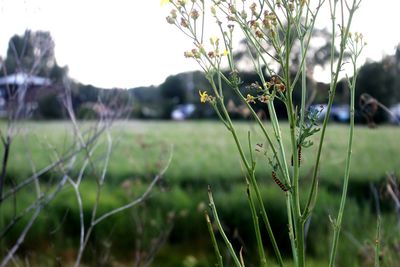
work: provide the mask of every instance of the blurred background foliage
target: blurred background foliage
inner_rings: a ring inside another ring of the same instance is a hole
[[[185,114],[185,119],[208,118],[216,118],[216,115],[209,106],[199,104],[198,90],[209,90],[208,82],[201,71],[187,72],[169,76],[162,84],[153,86],[121,89],[117,88],[98,88],[94,86],[82,84],[68,78],[68,67],[59,67],[54,54],[54,42],[49,32],[27,30],[23,36],[15,35],[10,39],[7,54],[3,64],[6,70],[0,73],[0,77],[32,69],[35,55],[39,49],[44,55],[42,63],[34,68],[36,75],[47,77],[52,81],[51,88],[43,88],[44,93],[37,95],[38,106],[33,114],[33,118],[48,119],[63,119],[66,115],[60,111],[60,95],[62,91],[63,81],[69,80],[72,90],[72,101],[76,114],[82,119],[95,117],[97,112],[95,106],[99,101],[107,107],[112,106],[125,107],[125,118],[154,119],[170,119],[174,110],[184,105],[194,105],[194,111],[189,114]],[[394,55],[388,55],[378,62],[366,62],[360,69],[356,91],[358,100],[362,94],[368,94],[387,107],[392,107],[400,102],[400,45]],[[253,83],[260,82],[256,74],[249,69],[249,56],[244,50],[245,44],[241,42],[234,56],[236,63],[241,70],[242,90],[245,94],[253,90],[248,87]],[[329,84],[313,81],[312,74],[308,74],[308,92],[309,98],[314,100],[308,104],[322,104],[327,102]],[[308,60],[308,66],[312,70],[316,67],[326,67],[330,52],[330,45],[328,41],[324,46],[309,47],[313,52]],[[246,113],[239,104],[239,98],[226,87],[226,94],[225,101],[231,104],[231,112],[236,113],[236,118],[246,118]],[[347,82],[343,80],[339,83],[336,97],[335,105],[346,105],[348,97]],[[378,123],[388,121],[389,117],[385,110],[379,109],[374,114],[373,120]],[[315,38],[329,40],[330,36],[326,30],[320,30],[315,33]],[[280,118],[285,118],[286,111],[283,105],[277,102],[276,110]],[[359,106],[356,117],[357,123],[368,123]],[[257,102],[255,109],[266,117],[268,113],[267,107]],[[295,103],[300,101],[300,90],[295,90],[294,97]],[[295,70],[298,64],[296,55],[294,55],[291,64]],[[16,64],[15,59],[16,54],[26,67]]]

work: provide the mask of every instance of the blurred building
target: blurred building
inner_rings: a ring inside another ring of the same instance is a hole
[[[6,76],[0,78],[0,116],[5,117],[10,110],[14,110],[18,109],[18,112],[21,113],[28,114],[37,109],[39,96],[43,94],[46,91],[52,90],[51,85],[50,79],[42,77],[32,75],[25,73],[17,73]]]

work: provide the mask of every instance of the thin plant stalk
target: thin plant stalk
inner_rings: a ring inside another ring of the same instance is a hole
[[[361,52],[363,44],[361,44],[360,50],[356,47],[354,51],[354,57],[352,58],[353,66],[353,71],[354,75],[352,79],[349,83],[350,95],[350,129],[349,133],[347,153],[342,193],[340,205],[337,218],[332,222],[334,231],[333,240],[331,248],[330,255],[329,266],[333,267],[334,265],[340,234],[341,227],[347,196],[348,187],[350,175],[350,171],[352,155],[352,150],[354,133],[355,101],[355,95],[356,83],[358,75],[357,68],[357,58],[359,55],[359,51]],[[356,45],[358,43],[356,40]]]
[[[230,131],[233,137],[241,158],[243,163],[244,164],[249,175],[251,184],[255,191],[258,202],[260,206],[261,214],[263,220],[265,225],[276,255],[279,265],[283,267],[283,260],[273,232],[269,221],[259,188],[256,181],[254,173],[251,168],[246,158],[232,121],[231,120],[229,114],[224,105],[220,97],[216,100],[220,101],[223,112],[226,118],[227,123]],[[210,82],[215,91],[217,91],[216,85],[211,78]]]
[[[223,259],[218,246],[214,232],[214,230],[209,216],[207,212],[205,212],[205,215],[206,221],[210,236],[211,236],[212,243],[217,260],[217,262],[216,266],[219,267],[223,267]]]
[[[380,267],[380,255],[381,247],[380,249],[381,231],[381,219],[380,215],[378,215],[377,222],[376,236],[375,241],[375,254],[374,267]]]
[[[249,184],[247,187],[247,192],[248,200],[251,212],[254,228],[255,233],[257,242],[257,247],[259,255],[260,265],[262,267],[267,267],[267,263],[266,259],[262,240],[261,235],[259,223],[259,218],[258,218],[252,195],[250,191]]]
[[[303,217],[305,221],[311,213],[315,204],[318,185],[318,172],[320,163],[320,159],[324,142],[327,125],[329,120],[332,107],[339,77],[339,73],[341,69],[344,56],[345,49],[349,34],[349,30],[353,19],[354,14],[360,4],[361,0],[353,0],[351,8],[349,10],[349,18],[346,26],[342,30],[339,56],[337,64],[336,70],[334,70],[333,63],[333,57],[331,60],[331,72],[332,76],[331,81],[329,92],[329,97],[328,101],[327,110],[323,121],[318,149],[316,158],[313,170],[312,182],[311,189],[309,193],[307,202],[303,212]],[[334,1],[334,11],[332,11],[332,48],[334,45],[336,24],[335,17],[337,1]],[[332,57],[335,54],[331,54]]]
[[[219,218],[215,205],[212,194],[211,190],[209,187],[208,194],[210,203],[209,204],[212,211],[215,222],[220,233],[224,241],[233,260],[236,267],[242,267],[242,265],[234,250],[232,245],[229,240],[224,231],[220,221]]]

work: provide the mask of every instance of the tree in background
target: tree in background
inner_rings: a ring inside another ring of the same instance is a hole
[[[65,117],[62,111],[62,104],[59,100],[62,91],[63,81],[68,76],[68,68],[59,66],[56,61],[54,48],[55,44],[49,32],[45,31],[36,31],[26,30],[23,35],[15,35],[11,37],[8,43],[8,47],[6,56],[0,76],[5,76],[13,74],[22,73],[31,76],[38,76],[45,77],[51,80],[51,85],[33,89],[26,85],[29,89],[24,97],[31,102],[36,102],[37,108],[31,113],[25,115],[28,117],[57,119]],[[14,94],[9,92],[9,97]]]
[[[367,94],[378,101],[384,106],[389,107],[400,102],[400,93],[399,89],[400,85],[400,44],[397,48],[395,55],[387,56],[380,62],[370,62],[361,67],[360,70],[357,85],[357,99],[360,99],[361,95]],[[377,109],[376,114],[373,119],[377,122],[380,122],[386,120],[388,116],[385,111],[381,109]]]
[[[46,31],[36,31],[26,30],[23,35],[14,35],[9,41],[6,58],[4,63],[8,74],[21,72],[31,74],[35,73],[37,75],[50,78],[53,82],[60,83],[67,74],[68,72],[68,67],[61,67],[57,64],[54,51],[55,45],[50,33]],[[1,76],[5,75],[4,71],[1,75]]]
[[[181,78],[179,74],[174,76],[169,76],[161,86],[160,88],[162,96],[172,102],[177,104],[181,104],[185,103],[186,99],[186,85]]]

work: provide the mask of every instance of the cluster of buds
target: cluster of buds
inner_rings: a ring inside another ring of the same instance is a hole
[[[354,37],[355,42],[358,43],[363,41],[363,34],[358,32],[355,32]]]
[[[188,28],[189,27],[189,23],[185,18],[181,18],[181,20],[180,25],[184,28]]]
[[[237,11],[234,5],[230,4],[229,5],[229,12],[232,14],[236,14]]]
[[[248,23],[250,24],[250,28],[254,30],[254,34],[259,38],[264,38],[264,37],[266,30],[268,30],[271,37],[274,38],[276,34],[274,29],[277,25],[277,19],[275,15],[272,12],[264,11],[262,22],[262,27],[260,27],[260,22],[256,20],[252,20]],[[255,9],[254,12],[256,12]]]
[[[192,58],[199,59],[201,57],[201,53],[196,49],[195,48],[190,51],[188,51],[184,52],[184,56],[187,58]]]
[[[195,9],[194,9],[190,12],[190,16],[193,20],[197,20],[199,17],[199,12]]]
[[[275,75],[271,77],[271,81],[269,83],[269,89],[272,85],[274,88],[274,89],[279,91],[283,93],[286,89],[285,85],[282,82],[278,76]]]
[[[253,29],[256,36],[261,39],[262,38],[264,37],[264,34],[261,29],[260,31],[259,24],[259,22],[255,20],[252,20],[248,23],[250,23],[250,27]]]
[[[269,99],[270,101],[270,96],[266,94],[259,95],[255,97],[255,96],[248,94],[247,94],[246,98],[246,102],[249,103],[255,104],[257,100],[262,103],[268,103]]]
[[[256,20],[252,20],[248,23],[250,23],[250,27],[255,30],[259,28],[259,24]]]
[[[176,22],[177,15],[177,11],[174,9],[170,11],[170,16],[167,16],[166,19],[169,24],[175,24]]]
[[[258,38],[262,39],[264,36],[263,32],[259,30],[257,30],[256,29],[255,34]]]
[[[263,25],[264,27],[269,30],[272,30],[273,26],[276,26],[277,24],[277,19],[275,15],[271,12],[265,11],[264,14],[263,21],[262,19]]]
[[[252,3],[250,6],[250,11],[251,9],[252,16],[257,16],[257,9],[256,11],[257,6],[256,3]]]
[[[258,100],[262,103],[268,103],[269,99],[270,99],[269,95],[264,94],[259,96],[258,95]]]
[[[187,2],[187,0],[176,0],[178,1],[174,2],[171,0],[163,0],[161,4],[169,3],[173,3],[177,9],[174,9],[170,11],[170,15],[166,17],[167,22],[170,24],[177,24],[177,10],[179,10],[179,11],[182,15],[186,13],[187,17],[181,17],[180,24],[181,27],[185,28],[189,28],[189,16],[192,20],[196,21],[200,16],[200,14],[198,10],[194,8],[191,9],[189,13],[187,13],[185,8],[184,8]],[[192,0],[193,3],[198,0]]]
[[[223,52],[219,53],[219,51],[211,51],[207,53],[208,57],[212,59],[213,58],[217,58],[229,55],[229,51],[225,50]]]
[[[269,99],[270,101],[270,96],[268,90],[272,85],[271,83],[267,83],[269,84],[268,87],[265,85],[264,84],[264,88],[257,82],[252,83],[246,87],[251,90],[256,90],[259,94],[260,92],[263,94],[258,95],[255,97],[248,94],[246,98],[246,101],[249,103],[255,103],[255,100],[257,100],[262,103],[268,103]]]
[[[180,7],[184,7],[186,5],[187,1],[188,0],[177,0],[176,3],[177,6]]]
[[[229,53],[229,51],[225,50],[222,52],[219,51],[219,38],[217,37],[211,37],[210,39],[210,43],[213,47],[213,50],[208,52],[207,54],[209,58],[216,58],[224,56],[227,56]]]

